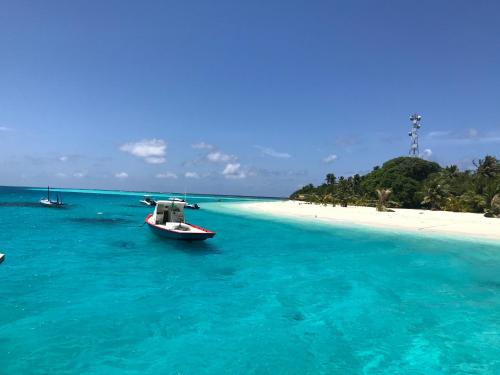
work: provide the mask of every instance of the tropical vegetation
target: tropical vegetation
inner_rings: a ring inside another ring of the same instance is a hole
[[[500,217],[500,161],[496,158],[489,155],[474,162],[474,169],[460,171],[456,165],[441,167],[438,163],[413,157],[400,157],[387,161],[381,166],[374,167],[372,171],[364,175],[342,176],[338,177],[333,173],[328,173],[325,178],[325,182],[317,186],[309,184],[291,194],[290,198],[325,205],[339,205],[343,207],[350,205],[375,206],[380,211],[387,211],[389,207],[414,208],[425,208],[433,210],[444,210],[448,211],[485,213],[490,217]]]

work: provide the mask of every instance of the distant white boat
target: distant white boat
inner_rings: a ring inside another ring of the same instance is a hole
[[[0,263],[2,263],[3,262],[5,258],[5,254],[1,254],[0,252]]]
[[[188,209],[200,209],[200,207],[199,205],[195,203],[195,204],[188,203],[186,200],[186,195],[184,199],[183,199],[176,197],[171,197],[167,199],[168,201],[177,202],[181,202],[185,203],[185,208]]]
[[[148,206],[156,206],[156,201],[148,195],[143,196],[145,197],[139,202],[141,203]]]
[[[49,207],[56,207],[54,208],[62,207],[65,205],[64,204],[61,197],[61,200],[58,194],[57,197],[57,199],[55,201],[50,199],[50,189],[48,186],[47,191],[47,198],[43,198],[39,201],[42,206]]]
[[[168,201],[181,202],[185,202],[185,200],[180,198],[175,197],[171,197],[167,199]]]

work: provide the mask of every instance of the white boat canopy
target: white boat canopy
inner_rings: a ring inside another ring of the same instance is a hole
[[[184,223],[184,210],[185,202],[173,201],[158,201],[153,214],[154,223],[157,225],[163,225],[168,222],[179,223]]]

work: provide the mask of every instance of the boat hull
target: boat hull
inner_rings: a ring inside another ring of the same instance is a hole
[[[156,202],[149,202],[142,200],[139,202],[142,203],[144,205],[148,206],[152,206],[152,207],[156,206]]]
[[[145,221],[152,233],[160,237],[170,239],[184,241],[201,241],[206,240],[215,236],[214,232],[196,226],[191,224],[187,224],[198,229],[203,232],[182,232],[170,230],[157,225],[151,224],[148,219],[153,215],[149,214]]]
[[[49,201],[46,199],[42,199],[41,201],[40,199],[40,204],[44,207],[59,208],[64,207],[64,204],[60,202],[50,201]]]

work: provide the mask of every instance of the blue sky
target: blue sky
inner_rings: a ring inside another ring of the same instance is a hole
[[[321,182],[328,171],[341,176],[366,172],[387,159],[408,153],[409,114],[416,111],[423,116],[420,143],[426,157],[444,164],[456,163],[465,168],[487,153],[500,156],[500,42],[499,3],[495,1],[376,1],[213,1],[154,1],[137,2],[115,1],[0,1],[0,185],[52,186],[261,195],[288,195],[300,185]]]

